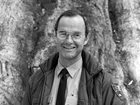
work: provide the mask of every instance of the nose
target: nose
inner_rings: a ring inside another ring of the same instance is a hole
[[[73,41],[73,39],[71,35],[68,35],[66,39],[67,42],[72,43]]]

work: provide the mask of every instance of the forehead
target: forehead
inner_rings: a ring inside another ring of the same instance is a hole
[[[83,18],[81,16],[77,15],[77,16],[70,17],[64,16],[61,18],[58,24],[58,30],[62,29],[66,29],[73,30],[85,31],[85,24]]]

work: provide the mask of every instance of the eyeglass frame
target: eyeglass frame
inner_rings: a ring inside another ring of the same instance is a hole
[[[74,40],[78,40],[82,38],[84,34],[82,34],[79,32],[74,32],[60,31],[55,31],[57,32],[57,36],[61,39],[65,40],[69,37],[67,36],[72,36],[70,37]],[[80,35],[78,36],[77,37],[76,39],[76,34],[77,35]],[[60,35],[61,35],[61,36],[60,37]]]

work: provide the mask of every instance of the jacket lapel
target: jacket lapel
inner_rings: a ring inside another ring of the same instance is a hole
[[[89,105],[88,102],[89,101],[88,96],[87,86],[86,83],[87,85],[86,80],[87,82],[86,77],[86,72],[84,68],[82,71],[80,82],[79,85],[78,98],[78,105]]]
[[[50,70],[45,73],[46,78],[45,83],[45,90],[43,102],[43,105],[45,105],[45,103],[49,103],[50,103],[52,99],[51,100],[50,94],[53,83],[54,77],[54,69],[52,70]],[[47,101],[48,102],[46,102],[46,101]]]

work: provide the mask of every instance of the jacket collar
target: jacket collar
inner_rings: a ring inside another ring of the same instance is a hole
[[[88,74],[92,76],[97,74],[102,70],[100,65],[94,57],[92,56],[87,52],[83,50],[82,52],[83,66],[88,73]],[[57,66],[59,55],[59,53],[57,53],[53,55],[47,60],[46,59],[46,63],[45,61],[44,63],[40,65],[40,67],[43,73],[44,73],[55,68]]]

